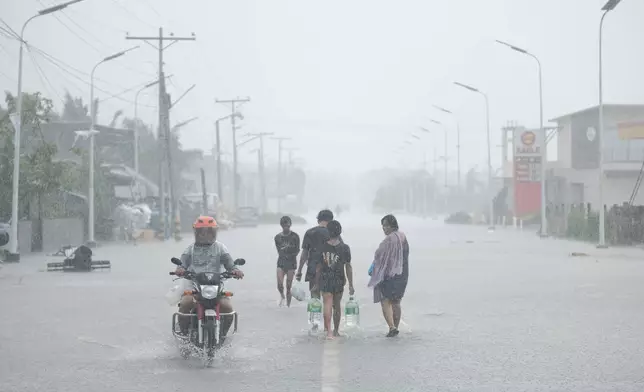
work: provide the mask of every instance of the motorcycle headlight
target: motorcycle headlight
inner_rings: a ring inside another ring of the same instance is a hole
[[[209,286],[202,286],[201,289],[201,294],[203,298],[208,299],[213,299],[217,297],[219,286],[211,285],[207,285]]]

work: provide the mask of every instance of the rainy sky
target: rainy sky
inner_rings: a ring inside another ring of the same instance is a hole
[[[293,138],[285,146],[297,148],[296,154],[304,160],[307,168],[357,171],[401,163],[401,158],[392,152],[422,125],[435,131],[442,149],[442,131],[427,120],[432,118],[450,126],[449,155],[455,155],[454,119],[431,108],[433,103],[457,112],[461,122],[463,166],[485,165],[485,115],[482,97],[453,86],[453,80],[472,85],[489,94],[493,143],[496,157],[500,157],[500,127],[511,120],[533,127],[538,125],[538,91],[536,62],[493,42],[496,38],[527,49],[539,57],[543,65],[545,118],[550,118],[597,104],[598,25],[604,0],[437,0],[331,0],[322,2],[301,0],[170,1],[166,0],[86,0],[62,12],[35,19],[26,30],[25,39],[42,51],[25,54],[24,91],[41,90],[59,105],[66,89],[73,95],[89,99],[88,73],[102,57],[136,45],[142,46],[118,60],[101,65],[96,74],[97,98],[102,99],[99,122],[108,123],[116,110],[124,110],[126,116],[133,116],[135,91],[157,77],[157,51],[141,41],[127,41],[124,36],[155,36],[160,26],[180,37],[196,33],[197,41],[176,43],[165,52],[165,72],[172,75],[168,88],[174,99],[195,83],[196,87],[171,111],[172,124],[198,116],[198,120],[181,129],[181,140],[186,147],[207,149],[213,143],[213,120],[229,113],[230,109],[214,103],[215,98],[224,99],[249,95],[253,101],[243,106],[244,126],[239,133],[262,131]],[[605,22],[605,101],[611,103],[642,103],[644,99],[644,26],[644,1],[624,0]],[[59,0],[0,0],[0,18],[17,31],[28,17]],[[0,89],[16,92],[18,43],[0,35]],[[156,88],[151,88],[139,96],[139,116],[149,123],[156,124]],[[419,166],[431,138],[423,135],[423,140],[405,150],[402,163]],[[266,155],[271,162],[277,159],[277,143],[269,142]],[[251,145],[240,153],[241,160],[253,161]],[[223,125],[225,145],[230,146],[230,124]]]

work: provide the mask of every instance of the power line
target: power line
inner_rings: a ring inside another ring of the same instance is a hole
[[[113,98],[117,98],[117,99],[121,96],[127,93],[135,90],[147,85],[149,83],[145,82],[147,83],[142,83],[134,86],[130,88],[124,90],[118,93],[110,95],[109,97],[99,100],[99,102],[104,102]],[[139,106],[150,108],[156,108],[156,106],[151,105],[147,105],[138,103],[138,107]]]
[[[33,49],[39,54],[47,61],[71,77],[79,81],[88,86],[90,86],[91,83],[68,70],[70,69],[74,70],[79,73],[84,73],[77,69],[70,66],[41,50],[31,45],[27,45],[28,49]],[[130,104],[134,104],[134,101],[128,100],[119,96],[119,94],[114,94],[110,92],[99,87],[95,86],[95,89],[106,94],[110,95],[110,98],[115,98],[119,100]],[[110,84],[108,82],[102,81],[106,84]],[[110,85],[120,87],[113,84]]]
[[[12,29],[10,25],[7,23],[1,18],[0,17],[0,22],[2,22],[6,27],[6,29],[2,28],[5,32],[8,28],[9,34],[14,36],[14,38],[19,39],[20,36],[16,33],[16,31]]]
[[[143,0],[143,3],[148,7],[160,18],[162,17],[162,16],[151,3],[147,0]]]
[[[52,92],[47,88],[47,84],[53,91],[53,95],[57,96],[62,103],[66,102],[63,99],[58,93],[49,79],[36,60],[32,52],[30,51],[29,50],[29,55],[36,68],[38,73],[41,80],[45,86],[45,90],[46,88],[51,96]]]
[[[0,34],[8,39],[16,39],[10,31],[5,29],[1,26],[0,27]]]
[[[89,47],[101,55],[101,51],[95,46],[88,41],[83,37],[77,33],[72,29],[67,24],[63,22],[59,16],[55,14],[51,14],[61,25],[73,35],[75,36]],[[65,15],[64,11],[60,11],[60,14],[66,17],[70,22],[78,27],[86,33],[91,36],[93,35],[88,32],[81,27],[74,21]],[[42,7],[47,7],[42,0],[38,0],[39,5],[40,3]]]
[[[67,81],[67,84],[72,86],[75,90],[81,93],[83,92],[83,89],[78,86],[78,84],[74,83],[67,75],[72,75],[70,76],[74,78],[83,81],[79,77],[62,67],[48,59],[41,54],[34,50],[34,48],[30,46],[27,46],[27,50],[31,53],[38,54],[43,59],[51,63],[58,69],[58,73],[59,77]],[[66,74],[68,74],[64,76],[63,72]]]
[[[106,55],[101,50],[82,36],[76,32],[59,18],[56,14],[51,15],[71,33],[93,50],[103,57]],[[65,11],[61,11],[60,14],[63,16],[80,30],[86,34],[98,43],[110,49],[111,50],[116,49],[115,47],[106,43],[100,39],[83,27],[76,22],[73,18],[69,17]],[[148,76],[152,75],[128,66],[119,62],[117,62],[118,65],[125,69],[141,74]],[[47,7],[41,0],[37,0],[43,7]]]
[[[33,49],[42,56],[48,61],[53,64],[59,68],[64,69],[65,73],[70,73],[68,70],[69,68],[79,74],[86,76],[89,76],[89,73],[80,70],[70,65],[42,50],[32,45],[27,45],[28,47]],[[118,87],[124,90],[124,87],[107,81],[96,77],[94,79],[103,83],[107,85]],[[73,78],[81,80],[85,84],[89,85],[90,83],[85,80],[81,79],[76,75],[72,74]],[[97,87],[94,87],[98,90],[105,93],[112,94]]]
[[[150,27],[154,28],[154,26],[143,20],[134,13],[127,8],[123,5],[119,3],[119,2],[115,0],[111,0],[112,2],[127,13],[131,15],[137,20],[142,23]]]
[[[0,75],[1,75],[13,82],[17,83],[17,80],[13,78],[1,71],[0,70]]]

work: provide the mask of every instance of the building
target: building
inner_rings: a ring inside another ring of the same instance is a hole
[[[557,161],[548,163],[548,202],[558,205],[567,204],[590,203],[595,210],[599,202],[599,144],[597,135],[599,131],[599,108],[596,106],[557,117],[550,121],[557,124]],[[604,109],[604,147],[603,151],[605,179],[604,186],[604,204],[608,206],[629,202],[644,164],[644,105],[627,105],[605,104]],[[632,203],[638,205],[644,204],[644,192],[639,192]]]

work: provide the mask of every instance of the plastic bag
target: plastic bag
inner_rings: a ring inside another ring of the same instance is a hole
[[[373,262],[370,267],[368,271],[368,275],[371,276],[373,272],[375,266],[375,262]]]
[[[306,291],[303,286],[302,284],[296,284],[292,287],[291,291],[292,297],[299,301],[304,301],[306,298]]]
[[[182,297],[184,292],[188,287],[189,281],[185,279],[179,279],[173,283],[175,283],[166,294],[165,297],[166,300],[170,306],[176,306],[180,301]]]

